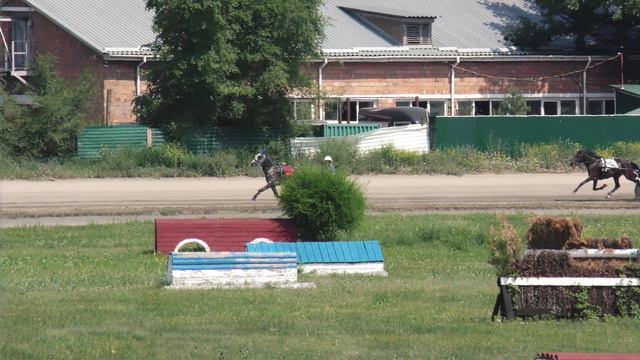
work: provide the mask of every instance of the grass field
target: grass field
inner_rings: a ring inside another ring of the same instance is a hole
[[[73,227],[34,227],[0,230],[0,359],[379,359],[532,359],[537,352],[550,351],[607,352],[640,352],[640,319],[617,318],[583,321],[520,321],[492,323],[490,317],[497,291],[493,269],[487,264],[486,243],[491,225],[498,222],[493,214],[390,216],[369,216],[352,237],[356,239],[379,239],[382,245],[388,277],[336,276],[328,277],[304,276],[302,280],[316,282],[317,289],[202,290],[198,291],[166,290],[162,287],[167,257],[153,255],[153,224],[149,222]],[[585,225],[586,236],[619,236],[625,233],[637,241],[640,237],[639,216],[580,216]],[[508,216],[520,233],[525,233],[527,215]]]

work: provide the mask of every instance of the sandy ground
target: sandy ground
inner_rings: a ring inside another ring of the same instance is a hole
[[[228,178],[126,179],[81,179],[46,181],[0,181],[1,226],[98,223],[134,219],[148,219],[161,216],[182,217],[206,216],[241,217],[268,217],[280,215],[276,200],[271,192],[265,192],[254,202],[249,199],[264,182],[263,178],[232,177]],[[621,187],[612,199],[605,199],[605,191],[591,191],[591,183],[584,185],[575,195],[571,192],[586,175],[582,173],[565,174],[487,174],[456,176],[414,176],[392,175],[362,176],[354,178],[364,187],[370,211],[375,212],[393,211],[402,212],[460,211],[535,211],[640,213],[640,201],[635,201],[634,184],[621,179]],[[613,185],[612,180],[605,180],[607,192]]]

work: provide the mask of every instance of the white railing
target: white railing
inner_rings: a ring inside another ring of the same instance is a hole
[[[30,66],[30,59],[31,53],[30,49],[33,44],[29,41],[12,41],[8,44],[9,50],[2,45],[2,52],[4,55],[4,66],[3,71],[9,71],[13,72],[20,71],[26,71]]]

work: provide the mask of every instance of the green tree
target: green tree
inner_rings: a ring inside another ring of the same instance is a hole
[[[528,18],[521,17],[518,22],[506,28],[504,34],[507,41],[517,46],[534,49],[544,45],[555,39],[566,37],[573,38],[577,50],[599,50],[606,51],[617,50],[620,46],[629,47],[636,47],[640,37],[640,0],[534,0],[540,11],[542,17],[540,21],[534,21]]]
[[[323,22],[319,8],[321,0],[290,1],[286,0],[147,0],[147,8],[155,12],[154,29],[158,35],[153,47],[160,60],[152,65],[146,75],[149,91],[135,100],[136,113],[142,121],[162,128],[175,137],[185,129],[195,126],[239,125],[246,126],[288,126],[292,106],[287,96],[291,90],[308,85],[308,79],[298,71],[303,62],[317,55],[322,36]]]
[[[526,115],[528,111],[528,107],[524,98],[517,90],[513,89],[509,89],[507,95],[503,98],[497,111],[496,115]]]
[[[89,110],[95,89],[93,78],[88,72],[84,72],[75,82],[69,83],[55,71],[55,58],[51,55],[41,55],[36,60],[33,76],[29,77],[31,88],[25,92],[32,100],[33,104],[29,106],[17,104],[13,97],[7,91],[3,90],[0,96],[3,100],[0,115],[0,140],[11,154],[22,156],[45,157],[68,155],[74,152],[77,136],[84,125],[85,117]]]

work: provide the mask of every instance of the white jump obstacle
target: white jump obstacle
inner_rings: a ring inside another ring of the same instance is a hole
[[[167,274],[168,288],[179,289],[237,288],[253,288],[272,287],[303,288],[314,287],[314,283],[297,283],[297,271],[296,254],[292,252],[270,253],[224,252],[204,252],[182,253],[174,252],[169,256]]]
[[[606,258],[629,259],[638,258],[638,249],[585,249],[563,250],[533,250],[529,249],[525,251],[525,256],[532,255],[537,256],[544,252],[566,252],[571,258]]]

